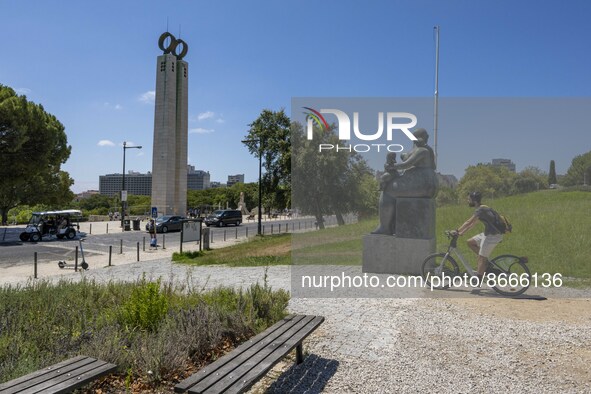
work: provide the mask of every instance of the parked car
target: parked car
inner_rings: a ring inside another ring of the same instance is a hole
[[[79,226],[77,223],[82,214],[80,210],[63,210],[57,211],[33,212],[28,224],[24,231],[20,235],[20,240],[24,242],[29,241],[36,242],[41,241],[44,236],[55,236],[59,239],[67,238],[68,239],[74,239]]]
[[[241,211],[237,210],[217,210],[210,215],[205,218],[204,222],[208,227],[214,225],[218,227],[226,226],[232,224],[239,226],[242,221],[242,215]]]
[[[168,215],[155,218],[156,232],[161,233],[166,233],[170,231],[180,231],[182,228],[182,224],[185,219],[183,216]],[[146,226],[146,231],[150,231],[148,229],[149,222]]]

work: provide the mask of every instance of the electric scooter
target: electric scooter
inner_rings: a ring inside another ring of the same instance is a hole
[[[83,270],[88,270],[89,266],[89,264],[85,261],[84,252],[82,244],[83,239],[79,239],[79,242],[82,259],[80,266]],[[58,263],[59,268],[62,269],[75,269],[76,267],[70,263],[71,264],[68,263],[64,260],[60,260]]]

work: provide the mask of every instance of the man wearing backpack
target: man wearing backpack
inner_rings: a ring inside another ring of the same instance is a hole
[[[481,193],[477,191],[469,193],[469,206],[477,208],[474,213],[460,228],[454,231],[460,236],[468,231],[480,220],[485,226],[484,232],[476,235],[468,240],[467,243],[471,250],[475,252],[478,256],[478,262],[477,273],[480,284],[488,264],[488,259],[497,244],[501,242],[503,238],[503,234],[506,230],[500,220],[500,216],[496,211],[489,207],[481,204]]]

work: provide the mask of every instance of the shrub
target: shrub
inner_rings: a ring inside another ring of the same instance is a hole
[[[275,292],[266,284],[262,286],[258,284],[251,285],[247,292],[247,296],[252,300],[252,304],[254,311],[254,323],[256,328],[260,331],[286,316],[285,312],[289,299],[289,294],[283,290],[279,290]]]
[[[168,301],[166,295],[162,294],[160,290],[161,279],[159,279],[155,282],[147,282],[144,275],[139,285],[133,289],[130,299],[122,306],[120,317],[121,324],[131,329],[136,329],[151,331],[156,330],[160,323],[164,318],[168,311]]]
[[[436,198],[436,202],[437,206],[440,206],[452,204],[457,204],[459,200],[459,197],[456,189],[451,188],[447,187],[440,187],[437,194]]]

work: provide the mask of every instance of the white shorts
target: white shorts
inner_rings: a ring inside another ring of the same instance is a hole
[[[502,234],[489,235],[485,236],[484,233],[480,233],[469,239],[473,240],[480,246],[479,255],[488,258],[491,254],[497,244],[501,242],[503,238]]]

